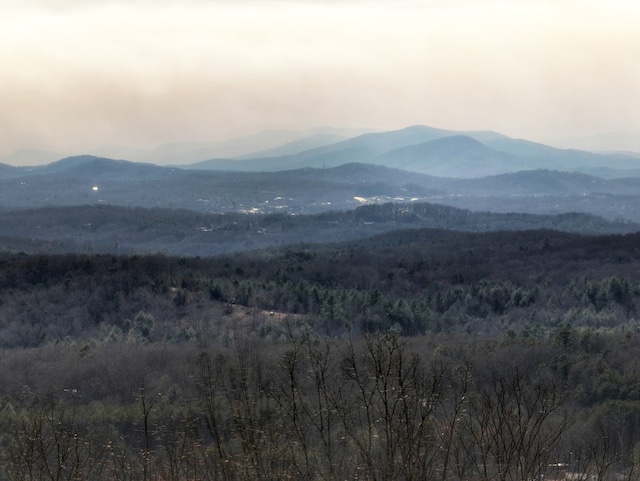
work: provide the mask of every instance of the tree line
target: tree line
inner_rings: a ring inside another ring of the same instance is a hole
[[[367,479],[514,480],[568,477],[637,480],[640,423],[639,328],[637,319],[640,296],[638,235],[589,237],[543,230],[478,234],[412,229],[357,242],[318,246],[307,245],[209,258],[156,256],[3,254],[0,259],[0,451],[3,479],[174,479]]]
[[[364,205],[345,211],[335,211],[313,214],[313,205],[293,215],[278,207],[278,203],[291,200],[273,200],[259,204],[239,204],[229,209],[214,209],[202,198],[206,211],[149,207],[125,207],[106,204],[35,208],[0,212],[0,222],[3,227],[0,249],[38,253],[94,253],[122,255],[168,253],[175,255],[209,256],[255,249],[293,245],[306,242],[325,243],[363,239],[399,229],[422,229],[426,228],[481,232],[504,230],[549,229],[588,234],[623,233],[637,232],[640,227],[636,224],[623,221],[612,221],[594,215],[578,213],[551,215],[482,212],[435,204],[418,202],[405,204],[391,203]]]
[[[276,342],[247,337],[225,347],[205,336],[189,350],[147,345],[139,350],[98,347],[60,346],[39,355],[18,353],[33,366],[57,358],[54,376],[10,394],[6,389],[17,382],[4,383],[1,449],[4,480],[158,479],[169,480],[359,479],[370,480],[505,480],[571,477],[578,479],[638,479],[640,410],[635,402],[610,398],[589,405],[580,399],[578,386],[569,387],[552,361],[569,347],[561,342],[474,341],[448,338],[406,338],[390,332],[354,338],[348,330],[344,340],[334,341],[303,335]],[[620,350],[631,356],[638,333],[626,342],[615,336],[599,342],[621,343]],[[115,363],[127,370],[126,375],[112,378]],[[106,355],[118,354],[126,359],[107,363]],[[569,358],[570,369],[578,368],[579,356]],[[8,377],[5,353],[0,374]],[[106,364],[97,383],[95,369]]]
[[[547,231],[478,234],[415,230],[381,236],[371,240],[327,246],[305,246],[208,258],[163,256],[65,255],[5,255],[0,258],[0,347],[34,347],[77,339],[181,342],[192,338],[194,330],[203,318],[216,318],[223,336],[248,329],[263,337],[276,338],[286,335],[283,318],[323,336],[343,336],[345,323],[360,334],[393,329],[407,336],[443,333],[469,333],[482,336],[548,336],[568,325],[575,328],[610,329],[636,324],[640,299],[638,235],[591,237]]]

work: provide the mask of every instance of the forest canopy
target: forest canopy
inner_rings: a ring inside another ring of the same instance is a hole
[[[318,245],[305,244],[217,257],[189,257],[95,254],[31,255],[7,252],[0,257],[0,455],[3,479],[164,479],[179,480],[323,479],[414,480],[589,478],[637,479],[640,423],[639,328],[637,320],[640,297],[640,234],[589,236],[547,230],[477,233],[412,228],[358,241]]]

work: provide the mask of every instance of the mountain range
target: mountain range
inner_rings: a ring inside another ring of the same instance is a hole
[[[395,131],[368,133],[330,144],[287,155],[251,156],[242,159],[222,158],[211,159],[186,166],[190,168],[221,170],[260,171],[273,171],[306,167],[325,168],[352,162],[368,163],[444,177],[469,178],[523,170],[548,169],[583,172],[609,176],[627,176],[631,170],[635,176],[640,168],[640,156],[629,153],[601,153],[557,148],[520,139],[514,139],[495,132],[483,131],[460,132],[423,126],[413,126]]]
[[[63,225],[66,214],[61,209],[89,206],[117,206],[132,209],[173,209],[175,216],[228,215],[254,216],[275,215],[302,216],[354,210],[367,205],[444,205],[478,213],[556,215],[568,213],[587,216],[572,224],[573,231],[596,232],[633,231],[640,222],[640,157],[633,154],[605,154],[555,148],[490,132],[457,132],[422,126],[415,126],[395,131],[366,133],[345,139],[336,132],[324,131],[308,132],[292,140],[287,134],[273,136],[287,141],[241,158],[212,159],[187,165],[170,166],[85,155],[70,157],[36,166],[22,167],[0,164],[0,213],[13,216],[4,220],[0,235],[36,239],[39,230],[8,229],[28,220],[27,209],[57,209],[48,212]],[[350,228],[348,222],[335,229],[324,224],[324,231],[309,227],[307,238],[296,221],[296,241],[319,239],[345,238],[344,230]],[[523,228],[556,228],[550,219],[521,223],[511,215],[505,218]],[[472,228],[457,215],[451,217],[461,224],[425,224],[432,227],[457,229]],[[492,220],[487,223],[495,228],[510,229],[508,222]],[[262,244],[233,238],[235,243],[246,246]],[[112,238],[127,237],[125,226],[120,226],[121,233]],[[394,220],[387,219],[385,229],[393,227]],[[367,233],[380,231],[379,227],[365,229]],[[207,230],[210,222],[196,222]],[[260,236],[259,229],[246,231]],[[66,238],[61,234],[50,239]],[[81,225],[93,224],[85,219]]]
[[[195,169],[249,171],[275,171],[309,167],[321,168],[356,162],[373,164],[444,177],[478,177],[522,170],[544,169],[586,172],[606,177],[637,175],[640,170],[640,153],[622,151],[606,153],[557,148],[521,139],[515,139],[492,131],[454,131],[418,125],[394,131],[372,132],[365,129],[340,129],[327,127],[300,131],[272,130],[250,136],[216,142],[190,142],[170,143],[150,149],[139,149],[115,145],[99,147],[86,153],[93,156]],[[0,159],[1,164],[34,166],[50,163],[65,156],[58,153],[32,149],[21,151]]]
[[[236,158],[290,154],[332,143],[372,131],[372,129],[353,129],[325,127],[303,130],[269,130],[246,136],[219,141],[179,142],[172,142],[149,148],[145,148],[114,144],[102,145],[82,152],[82,154],[140,162],[154,163],[160,165],[181,165],[218,157]],[[41,149],[24,149],[0,158],[0,163],[23,166],[33,166],[52,162],[68,156],[77,156],[77,154],[62,154],[58,152]]]

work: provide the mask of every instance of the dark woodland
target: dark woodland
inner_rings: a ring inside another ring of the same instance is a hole
[[[5,253],[0,262],[0,367],[3,479],[223,479],[512,480],[531,479],[637,479],[640,424],[638,360],[640,288],[640,234],[590,236],[547,230],[475,233],[413,228],[346,243],[303,245],[214,257],[174,257],[166,255],[58,254]]]
[[[488,132],[469,132],[464,135],[418,126],[394,132],[368,134],[295,154],[243,159],[215,159],[181,169],[82,156],[30,168],[0,165],[0,481],[265,481],[269,480],[344,481],[639,481],[640,477],[640,190],[637,155],[565,151]],[[388,167],[414,166],[416,173]]]

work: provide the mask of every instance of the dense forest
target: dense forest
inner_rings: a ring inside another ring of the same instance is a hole
[[[259,251],[216,257],[127,256],[66,254],[58,256],[7,254],[0,261],[0,347],[35,347],[67,339],[102,340],[105,331],[131,336],[138,316],[153,318],[153,328],[145,335],[152,341],[180,339],[204,319],[214,319],[223,333],[247,329],[234,323],[251,319],[251,332],[261,337],[284,335],[281,319],[286,319],[298,326],[307,326],[320,336],[336,337],[348,322],[357,333],[394,329],[407,336],[435,333],[467,333],[481,336],[516,335],[542,335],[561,326],[609,328],[635,323],[640,299],[639,248],[640,234],[588,236],[544,230],[513,232],[471,233],[412,228],[350,243],[290,246],[279,250]]]
[[[431,480],[640,479],[640,378],[639,371],[640,234],[591,236],[547,230],[476,233],[414,228],[350,242],[299,245],[213,257],[94,254],[33,255],[7,251],[0,258],[0,452],[3,479],[234,480],[297,479]]]
[[[558,149],[492,132],[455,132],[414,125],[405,129],[309,142],[310,138],[251,153],[245,149],[257,139],[242,139],[243,158],[202,157],[210,148],[173,144],[140,155],[173,157],[170,167],[83,155],[27,168],[0,164],[0,481],[640,481],[640,159],[634,153],[597,153]]]
[[[0,251],[55,254],[72,252],[90,254],[147,254],[160,253],[184,256],[208,256],[291,245],[303,242],[324,243],[364,239],[377,234],[405,229],[431,228],[478,232],[509,230],[551,229],[584,234],[634,233],[640,230],[640,224],[627,221],[612,221],[592,214],[572,213],[545,215],[481,212],[424,202],[402,203],[388,203],[365,205],[349,211],[332,211],[310,215],[293,215],[283,212],[266,214],[241,212],[207,213],[176,209],[89,205],[0,211],[1,234]]]
[[[638,361],[638,332],[593,331],[560,333],[552,338],[475,340],[465,335],[403,338],[393,332],[353,338],[347,330],[344,338],[329,340],[303,334],[272,342],[254,338],[237,339],[226,346],[203,339],[181,347],[168,343],[51,345],[37,350],[4,351],[0,364],[3,390],[3,466],[5,479],[218,479],[229,480],[302,479],[431,480],[492,479],[638,479],[638,371],[628,368]]]

